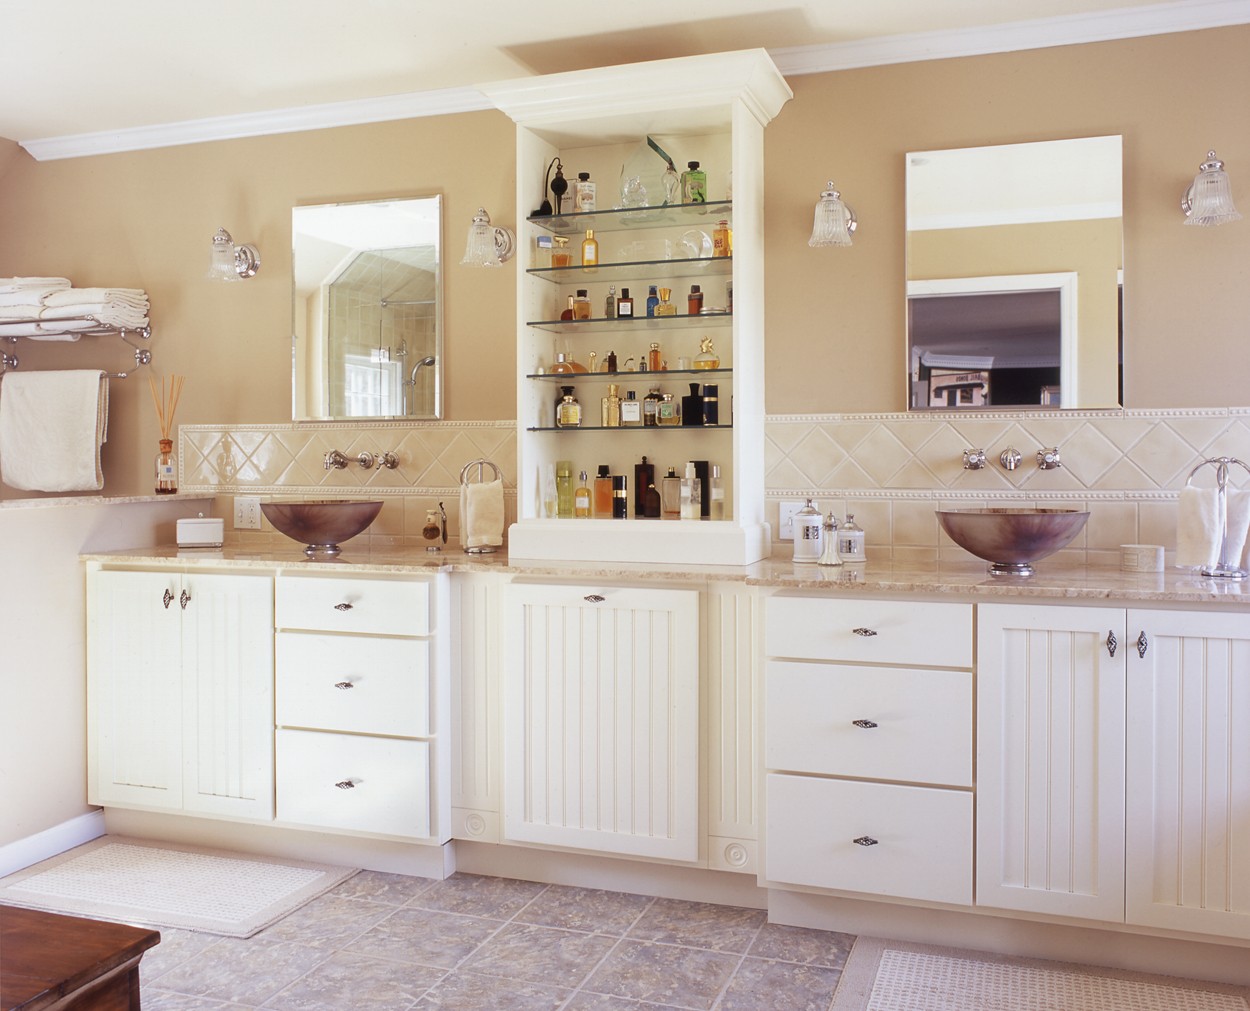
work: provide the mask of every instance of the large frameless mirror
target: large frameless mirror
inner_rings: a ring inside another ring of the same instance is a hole
[[[1110,408],[1122,405],[1123,298],[1122,145],[1119,135],[1000,146],[909,153],[906,173],[907,401],[911,409],[1023,407]]]
[[[293,416],[295,420],[342,420],[384,418],[436,419],[442,416],[443,346],[441,259],[441,196],[294,207],[292,212],[293,260]]]

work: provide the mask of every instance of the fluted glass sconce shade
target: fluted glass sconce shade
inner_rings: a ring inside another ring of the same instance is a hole
[[[223,228],[219,228],[212,239],[210,266],[207,275],[210,280],[225,282],[234,282],[254,277],[260,268],[260,257],[257,248],[251,244],[235,244],[229,232]]]
[[[479,208],[470,225],[464,257],[461,262],[464,265],[482,267],[499,266],[511,259],[515,250],[515,235],[510,229],[492,226],[490,218],[484,208]]]
[[[822,193],[815,209],[813,231],[808,243],[809,247],[849,246],[852,244],[852,235],[857,227],[857,220],[851,208],[842,201],[840,194],[830,180]]]
[[[1213,150],[1208,152],[1207,160],[1200,165],[1199,172],[1181,200],[1181,205],[1186,217],[1184,224],[1198,226],[1214,226],[1238,220],[1242,217],[1233,204],[1230,182],[1222,161],[1218,160]]]

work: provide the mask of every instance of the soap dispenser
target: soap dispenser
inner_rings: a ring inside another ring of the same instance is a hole
[[[848,512],[846,519],[839,529],[838,534],[838,551],[843,560],[847,562],[866,562],[865,533],[854,521],[854,515]]]

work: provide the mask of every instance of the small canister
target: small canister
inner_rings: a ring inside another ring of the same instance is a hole
[[[793,559],[794,563],[817,563],[821,559],[823,542],[822,515],[811,499],[807,499],[804,508],[795,513],[793,521],[794,536]]]

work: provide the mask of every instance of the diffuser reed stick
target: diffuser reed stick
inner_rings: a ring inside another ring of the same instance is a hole
[[[174,374],[169,377],[169,387],[167,392],[165,378],[161,379],[159,393],[154,377],[149,373],[148,378],[149,386],[156,412],[162,440],[169,440],[176,409],[185,380],[184,376]]]

